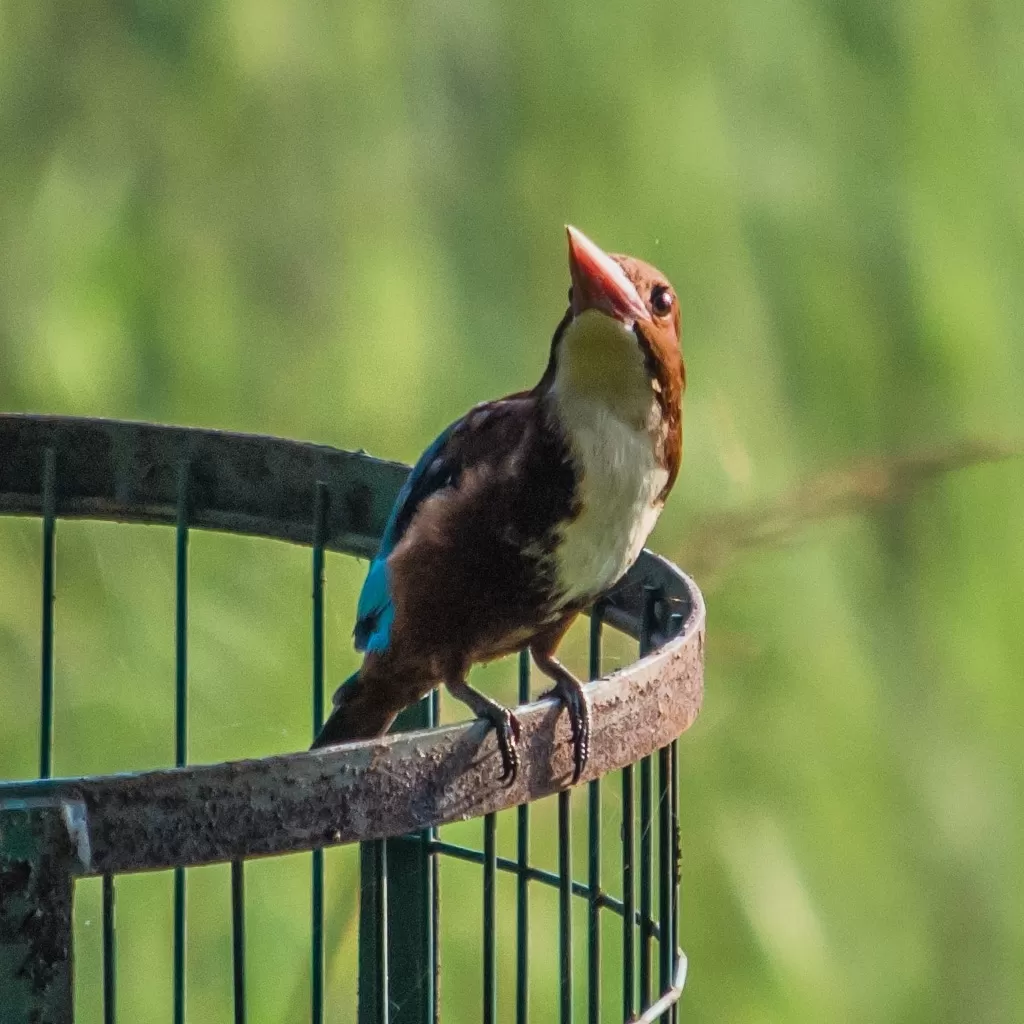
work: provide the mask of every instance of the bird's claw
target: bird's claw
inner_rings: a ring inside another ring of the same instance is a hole
[[[521,731],[519,720],[513,712],[506,708],[496,708],[493,713],[489,712],[485,716],[495,729],[502,761],[502,772],[498,780],[510,786],[515,783],[520,766],[520,760],[518,747]]]
[[[541,695],[541,699],[550,698],[559,699],[566,709],[570,720],[574,768],[572,778],[573,786],[577,783],[586,767],[589,755],[591,727],[589,702],[582,683],[573,679],[559,679],[552,689]]]
[[[512,711],[475,690],[466,683],[465,679],[453,674],[452,678],[446,680],[446,686],[451,694],[471,708],[477,718],[485,721],[495,728],[503,769],[500,780],[510,786],[515,782],[520,765],[518,746],[521,731],[519,721]]]

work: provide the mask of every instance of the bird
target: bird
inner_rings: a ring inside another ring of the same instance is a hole
[[[682,453],[682,402],[687,377],[680,342],[680,312],[677,294],[662,272],[640,259],[605,252],[576,228],[567,225],[570,283],[568,306],[553,334],[546,368],[534,388],[477,405],[441,432],[418,460],[398,494],[358,598],[353,643],[364,656],[360,668],[336,689],[331,713],[313,742],[313,749],[384,735],[400,712],[440,685],[495,729],[502,763],[501,782],[512,785],[520,768],[519,723],[514,712],[471,686],[466,679],[471,666],[528,649],[536,665],[554,684],[544,696],[557,698],[568,712],[573,757],[572,784],[578,782],[587,764],[591,739],[590,708],[583,683],[556,658],[557,647],[578,614],[611,589],[637,559],[677,479]]]

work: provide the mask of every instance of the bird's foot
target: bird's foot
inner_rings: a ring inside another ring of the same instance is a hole
[[[469,706],[476,716],[490,723],[495,728],[503,769],[499,780],[511,786],[516,780],[520,766],[518,746],[521,732],[520,723],[514,712],[477,691],[462,680],[446,683],[449,693]]]
[[[574,767],[572,779],[572,784],[577,784],[588,762],[591,731],[590,711],[589,702],[582,682],[566,673],[559,675],[553,688],[541,695],[541,699],[554,698],[560,700],[566,709],[570,720]]]
[[[516,780],[520,766],[518,746],[521,732],[519,720],[511,710],[498,705],[494,713],[488,712],[481,716],[492,724],[496,730],[503,769],[499,780],[511,786]]]

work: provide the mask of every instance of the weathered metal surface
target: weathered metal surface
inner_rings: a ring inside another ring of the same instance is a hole
[[[72,875],[81,873],[88,858],[88,836],[83,805],[56,795],[45,798],[0,798],[0,1020],[5,1024],[71,1024],[73,1008],[71,960]]]
[[[79,869],[88,874],[118,873],[300,851],[326,845],[393,836],[507,808],[554,793],[567,785],[572,769],[568,722],[554,700],[530,704],[520,710],[522,768],[513,787],[499,783],[499,757],[493,733],[481,722],[391,736],[344,747],[247,761],[87,779],[0,785],[0,800],[29,794],[82,803],[87,813],[90,860]],[[591,755],[583,782],[632,763],[681,734],[696,719],[702,694],[704,607],[694,587],[691,612],[681,635],[635,665],[587,685],[594,713]]]
[[[57,515],[63,517],[174,525],[176,520],[179,472],[187,464],[190,526],[275,538],[305,544],[312,543],[316,482],[327,483],[331,496],[326,545],[331,549],[365,556],[374,552],[394,499],[408,471],[405,466],[326,446],[270,437],[140,423],[67,417],[0,414],[0,513],[41,515],[45,453],[52,448],[56,457]]]

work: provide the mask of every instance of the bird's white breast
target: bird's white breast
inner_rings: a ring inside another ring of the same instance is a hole
[[[579,515],[562,524],[552,555],[558,605],[594,598],[616,582],[636,560],[663,507],[662,495],[670,473],[658,460],[655,447],[663,414],[644,369],[634,337],[622,330],[624,351],[609,391],[609,378],[602,373],[601,387],[594,388],[589,375],[572,364],[587,353],[570,338],[551,395],[553,410],[569,443],[578,479]]]
[[[618,580],[636,560],[664,505],[659,499],[669,478],[668,471],[658,464],[649,432],[636,430],[599,409],[581,411],[576,423],[565,423],[579,478],[577,494],[581,514],[563,524],[554,555],[559,604],[599,595]]]

